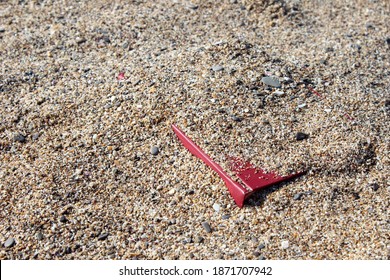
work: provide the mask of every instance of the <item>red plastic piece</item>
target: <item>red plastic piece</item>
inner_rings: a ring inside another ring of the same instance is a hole
[[[233,179],[223,170],[221,166],[216,163],[198,146],[180,130],[177,126],[173,124],[172,129],[186,148],[194,155],[201,159],[210,167],[219,174],[225,183],[231,195],[235,201],[238,207],[242,208],[246,199],[257,190],[294,178],[304,173],[302,172],[286,176],[279,176],[273,172],[269,173],[264,172],[262,169],[256,168],[249,163],[236,158],[230,158],[231,162],[231,168],[243,182],[246,187],[244,187]]]
[[[117,77],[117,80],[121,80],[125,79],[125,75],[124,72],[120,72]]]

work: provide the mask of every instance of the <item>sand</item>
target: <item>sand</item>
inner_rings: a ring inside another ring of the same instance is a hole
[[[6,1],[0,3],[0,120],[0,259],[390,259],[389,212],[389,90],[390,6],[387,0],[369,1],[249,1],[94,1]],[[284,174],[304,170],[307,174],[292,181],[260,191],[247,201],[242,210],[236,206],[223,182],[214,172],[182,146],[170,128],[175,123],[229,173],[228,156],[240,157],[262,168]],[[269,75],[281,83],[281,88],[267,86],[261,80]],[[297,133],[305,133],[305,139],[297,140]]]

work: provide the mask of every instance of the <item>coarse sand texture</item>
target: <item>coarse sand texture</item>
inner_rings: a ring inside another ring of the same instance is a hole
[[[390,4],[388,0],[329,1],[291,0],[151,1],[147,0],[25,1],[10,0],[0,2],[0,259],[352,259],[390,259],[389,173],[390,97]],[[243,208],[236,206],[221,178],[183,146],[170,127],[176,125],[235,179],[239,179],[229,168],[229,158],[238,157],[266,170],[285,175],[302,170],[307,171],[303,176],[259,191],[247,200]]]

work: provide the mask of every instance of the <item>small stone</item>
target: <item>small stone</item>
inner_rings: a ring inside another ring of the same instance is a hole
[[[196,192],[195,191],[191,189],[192,190],[187,190],[186,193],[188,195],[192,195]]]
[[[280,88],[281,86],[281,85],[278,79],[273,77],[265,76],[267,77],[263,77],[261,81],[265,84],[272,87]]]
[[[368,186],[371,187],[372,190],[377,191],[379,188],[380,187],[379,184],[375,183],[373,183]]]
[[[66,217],[65,216],[61,216],[60,218],[60,222],[62,223],[66,223],[68,221]]]
[[[333,110],[329,108],[327,108],[323,110],[327,113],[329,113]]]
[[[242,119],[236,116],[232,116],[233,121],[240,122],[242,121]]]
[[[151,149],[151,154],[155,156],[156,154],[157,156],[159,152],[159,148],[157,146],[153,146]]]
[[[301,141],[308,138],[309,136],[309,135],[302,132],[298,132],[296,135],[296,139],[297,141]]]
[[[9,238],[5,241],[4,246],[4,247],[9,248],[15,245],[16,242],[14,238]]]
[[[66,247],[64,250],[64,253],[67,254],[68,254],[72,253],[72,249],[70,247]]]
[[[81,37],[77,37],[76,39],[76,43],[80,45],[81,44],[86,42],[86,39]]]
[[[389,46],[390,44],[390,37],[386,38],[386,42]]]
[[[209,233],[211,232],[211,228],[208,222],[202,222],[202,225],[206,232]]]
[[[220,212],[220,205],[216,203],[214,203],[213,206],[213,208],[217,213]]]
[[[204,239],[202,236],[196,236],[194,240],[196,244],[197,243],[201,243],[205,240]]]
[[[221,219],[226,220],[230,218],[230,215],[228,214],[226,214],[221,217],[223,218]]]
[[[213,65],[212,68],[212,70],[216,72],[221,71],[225,68],[224,67],[220,65]]]
[[[192,4],[194,3],[189,3],[187,6],[188,9],[194,10],[198,9],[198,5]]]
[[[0,33],[1,33],[5,32],[5,28],[1,26],[0,27]]]
[[[299,109],[304,108],[308,105],[305,103],[301,103],[303,104],[298,104],[298,106],[297,106]]]
[[[173,187],[172,189],[168,191],[169,196],[170,195],[174,195],[176,191],[175,187],[174,189]]]
[[[102,241],[106,239],[107,239],[107,238],[109,234],[110,233],[104,233],[98,236],[98,240]]]
[[[289,246],[289,241],[285,240],[281,242],[281,248],[283,249],[287,249]]]
[[[304,193],[298,193],[294,195],[293,199],[296,200],[300,200],[302,198],[303,194]]]
[[[17,134],[13,136],[15,137],[13,138],[15,142],[19,142],[22,143],[26,142],[26,137],[20,133]]]
[[[260,255],[258,259],[261,260],[266,260],[265,256],[261,255],[261,257]]]
[[[32,140],[34,140],[34,141],[38,139],[40,135],[40,133],[34,133],[32,136]]]
[[[278,90],[273,93],[278,96],[283,96],[285,93],[282,91],[281,91]]]
[[[264,243],[260,244],[257,248],[259,250],[261,250],[265,248],[265,244]]]
[[[40,232],[38,232],[36,236],[37,240],[42,240],[44,237],[44,235]]]

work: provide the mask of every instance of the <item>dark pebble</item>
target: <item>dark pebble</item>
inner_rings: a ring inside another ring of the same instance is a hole
[[[262,260],[266,260],[265,256],[262,255],[257,259]]]
[[[72,253],[72,249],[70,247],[66,247],[64,250],[64,253],[67,254],[68,254]]]
[[[296,139],[297,141],[301,141],[308,138],[309,136],[309,135],[302,132],[298,132],[296,135]]]
[[[62,223],[66,223],[68,221],[66,217],[65,216],[61,216],[60,218],[60,222]]]
[[[232,119],[237,122],[241,122],[242,120],[242,119],[236,116],[232,116]]]
[[[353,197],[356,199],[360,199],[360,197],[359,193],[355,192],[352,192]]]
[[[380,187],[379,184],[375,183],[371,184],[368,186],[372,188],[372,190],[377,191],[379,188]]]
[[[44,237],[44,235],[40,232],[38,233],[37,233],[36,237],[38,240],[42,240]]]
[[[256,257],[259,257],[261,255],[260,252],[256,251],[252,254]]]
[[[109,234],[110,233],[104,233],[98,236],[98,240],[102,241],[106,239],[107,239],[107,238]]]
[[[390,44],[390,37],[386,38],[386,42],[389,46]]]
[[[154,155],[158,155],[159,151],[159,148],[157,146],[153,146],[151,149],[151,154]]]
[[[259,250],[261,250],[265,248],[265,244],[264,243],[260,244],[257,248]]]
[[[14,238],[9,238],[5,241],[4,246],[4,247],[9,248],[15,245],[16,242]]]
[[[228,214],[224,214],[226,215],[222,215],[222,219],[225,220],[226,220],[230,218],[230,215]]]
[[[208,222],[202,222],[202,225],[206,232],[209,233],[211,232],[211,228]]]
[[[23,143],[26,142],[26,137],[23,135],[19,133],[14,136],[14,141],[17,142]]]
[[[187,190],[186,193],[188,195],[192,195],[196,192],[193,190]]]
[[[298,193],[294,195],[293,199],[296,200],[300,200],[302,198],[303,194],[304,193]]]

